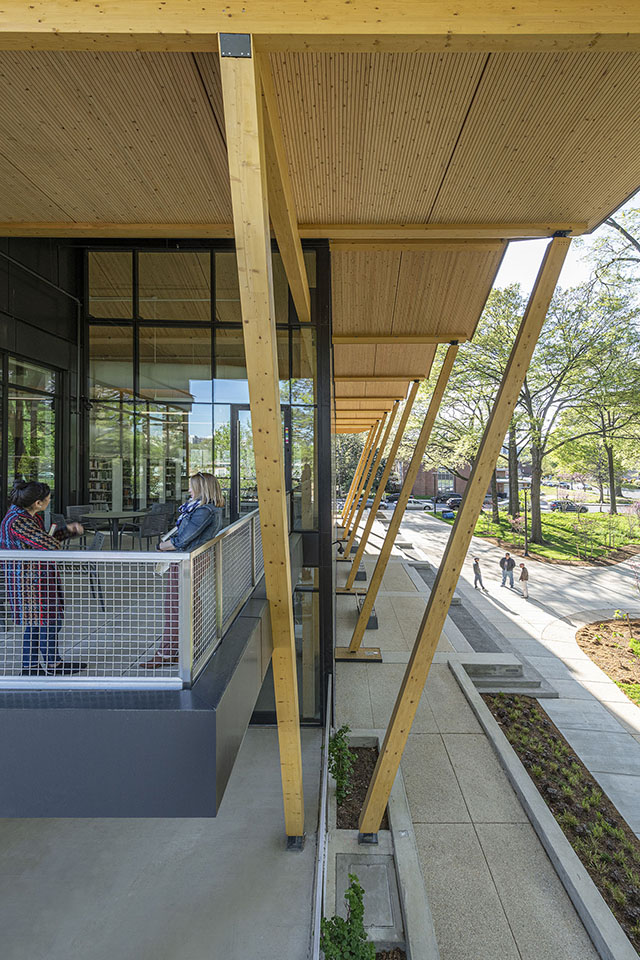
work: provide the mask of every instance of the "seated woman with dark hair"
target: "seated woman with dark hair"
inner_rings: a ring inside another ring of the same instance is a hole
[[[16,623],[26,627],[23,642],[22,675],[71,675],[87,667],[85,663],[63,661],[57,654],[57,636],[62,624],[64,603],[61,583],[54,564],[40,561],[24,562],[4,561],[3,566],[6,580],[8,597]],[[60,542],[69,536],[84,533],[80,523],[68,523],[64,531],[56,531],[51,537],[45,530],[41,514],[50,503],[50,489],[47,484],[35,481],[16,481],[10,497],[11,505],[0,525],[0,550],[60,550]],[[42,658],[42,668],[39,663],[39,653]]]

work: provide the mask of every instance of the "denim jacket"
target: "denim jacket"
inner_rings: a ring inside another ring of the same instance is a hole
[[[201,505],[184,517],[177,531],[170,539],[177,551],[192,551],[215,537],[220,530],[222,523],[222,508],[216,506],[211,503]]]

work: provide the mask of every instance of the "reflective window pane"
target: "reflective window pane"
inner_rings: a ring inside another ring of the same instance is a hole
[[[133,253],[129,251],[120,252],[104,251],[93,251],[88,254],[89,315],[98,319],[133,319],[133,294],[132,290],[133,264]]]
[[[291,474],[294,510],[294,529],[305,530],[317,528],[317,500],[316,496],[317,484],[317,472],[315,446],[315,437],[316,419],[314,407],[301,407],[291,406]]]
[[[8,373],[9,381],[16,386],[25,387],[49,393],[56,393],[56,375],[53,370],[28,362],[9,357],[8,364]]]
[[[132,397],[134,388],[133,369],[133,327],[125,326],[93,326],[89,328],[89,396],[93,399],[117,399],[122,392]]]
[[[191,408],[149,403],[136,403],[136,446],[138,507],[144,508],[154,503],[180,503],[188,490],[188,456],[190,444],[190,430]],[[210,407],[205,405],[204,421],[210,423]]]
[[[211,401],[211,332],[209,328],[159,327],[141,327],[139,329],[139,394],[149,400],[170,400],[176,402],[194,401],[199,402]]]
[[[292,329],[291,364],[291,402],[311,404],[315,403],[316,361],[316,336],[315,329],[308,327],[297,329]]]
[[[216,403],[214,407],[214,427],[213,431],[214,451],[214,457],[213,472],[220,483],[225,498],[224,515],[224,521],[227,525],[230,521],[231,480],[231,442],[230,409],[229,405]]]
[[[139,279],[138,306],[139,316],[145,320],[192,321],[211,321],[211,281],[209,252],[188,252],[168,251],[164,252],[140,252],[138,261]]]
[[[8,421],[7,425],[9,466],[8,475],[8,490],[12,488],[15,480],[36,480],[47,483],[53,490],[55,482],[55,414],[53,398],[38,397],[9,387],[8,402]]]
[[[99,505],[100,510],[134,509],[133,441],[134,429],[134,405],[121,399],[116,402],[93,403],[90,412],[89,490],[89,502]]]

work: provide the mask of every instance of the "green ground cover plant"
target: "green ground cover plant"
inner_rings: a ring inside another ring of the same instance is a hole
[[[640,842],[535,699],[527,697],[502,694],[493,695],[485,694],[483,698],[511,744],[569,841],[636,950],[640,949]]]
[[[345,894],[345,903],[347,907],[347,919],[337,916],[321,919],[321,939],[320,944],[326,960],[375,960],[375,947],[368,939],[364,926],[364,892],[356,874],[348,874],[349,886]]]
[[[635,517],[601,514],[549,513],[542,515],[543,544],[529,544],[530,555],[558,561],[579,560],[593,560],[605,557],[624,546],[638,543],[640,539],[640,525]],[[492,521],[491,511],[482,511],[474,532],[476,536],[494,539],[506,550],[524,549],[523,523],[517,523],[505,512],[501,510],[499,524]],[[442,520],[452,525],[454,520]]]
[[[350,729],[347,725],[342,725],[329,739],[329,756],[328,763],[329,771],[336,783],[336,801],[339,806],[349,797],[352,787],[351,783],[356,754],[349,748],[348,737]]]

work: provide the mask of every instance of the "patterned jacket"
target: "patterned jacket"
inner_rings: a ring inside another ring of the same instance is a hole
[[[63,615],[63,598],[62,587],[54,564],[39,560],[28,560],[23,561],[6,561],[1,565],[7,595],[16,623],[26,625],[47,624],[61,619]],[[0,524],[0,550],[56,550],[60,548],[60,541],[66,538],[66,532],[57,530],[53,537],[45,532],[43,520],[40,515],[33,516],[26,510],[12,505]]]

